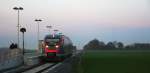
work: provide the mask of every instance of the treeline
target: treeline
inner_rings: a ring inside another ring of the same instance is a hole
[[[95,39],[93,40],[92,40],[84,46],[84,50],[150,50],[150,43],[136,43],[128,45],[124,45],[124,43],[115,41],[106,43],[102,41],[97,40],[99,39]]]

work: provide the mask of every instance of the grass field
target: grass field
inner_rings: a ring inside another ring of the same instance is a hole
[[[83,54],[81,63],[79,69],[80,67],[80,73],[150,73],[150,52],[130,51],[88,51]]]

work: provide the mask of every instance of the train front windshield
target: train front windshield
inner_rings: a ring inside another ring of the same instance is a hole
[[[54,46],[58,44],[60,40],[61,39],[46,39],[46,44],[49,46]]]

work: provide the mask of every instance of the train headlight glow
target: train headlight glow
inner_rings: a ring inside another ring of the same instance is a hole
[[[47,45],[44,47],[48,48],[50,46]]]
[[[59,45],[54,46],[57,48],[59,48]]]

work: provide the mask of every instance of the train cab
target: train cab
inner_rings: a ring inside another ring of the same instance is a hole
[[[50,59],[52,59],[57,57],[58,58],[63,58],[68,56],[72,54],[73,50],[73,48],[72,50],[73,46],[71,40],[67,37],[63,35],[46,35],[44,39],[44,43],[43,52],[44,56]]]

